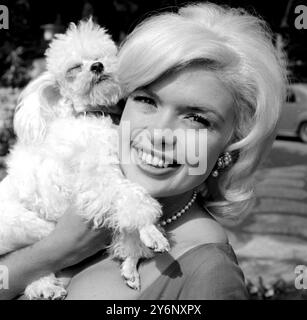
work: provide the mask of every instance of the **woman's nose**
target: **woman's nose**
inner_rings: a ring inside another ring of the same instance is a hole
[[[152,145],[162,145],[163,148],[172,147],[176,146],[177,139],[175,135],[176,123],[176,118],[172,110],[165,110],[155,117],[152,118],[151,130],[151,141]]]
[[[176,126],[176,115],[173,109],[173,108],[165,106],[166,107],[161,108],[158,112],[150,116],[150,127],[154,129],[161,129],[159,130],[169,129],[173,130]]]

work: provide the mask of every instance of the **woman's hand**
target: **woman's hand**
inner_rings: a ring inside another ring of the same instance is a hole
[[[79,215],[75,213],[73,209],[71,209],[64,214],[58,222],[55,229],[45,240],[50,243],[50,248],[54,248],[55,252],[55,259],[58,261],[60,269],[73,265],[93,255],[99,251],[106,248],[111,240],[111,231],[105,228],[94,230],[90,224],[84,221],[84,219]]]
[[[73,209],[66,212],[61,218],[57,224],[55,230],[47,237],[29,246],[0,257],[0,265],[7,266],[9,273],[9,288],[0,290],[0,299],[11,299],[22,293],[26,286],[43,276],[50,274],[77,263],[94,254],[106,247],[110,240],[111,232],[104,228],[97,230],[93,230]]]

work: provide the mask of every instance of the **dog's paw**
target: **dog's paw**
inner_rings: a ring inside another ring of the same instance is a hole
[[[141,289],[141,285],[140,276],[138,272],[136,271],[132,273],[128,273],[122,272],[122,277],[124,278],[126,285],[130,288],[134,290],[139,290]]]
[[[125,282],[130,288],[134,290],[138,290],[139,291],[141,287],[140,282],[140,278],[138,274],[137,275],[131,276],[128,278],[124,277],[125,281]]]
[[[162,252],[169,251],[170,247],[168,241],[164,236],[154,225],[150,225],[145,227],[140,230],[140,238],[144,245],[153,250],[156,252]]]
[[[124,279],[126,284],[131,288],[135,290],[140,290],[141,287],[140,282],[140,276],[136,268],[136,264],[133,259],[130,259],[128,258],[122,263],[121,268],[121,274]]]
[[[34,282],[27,287],[25,291],[25,295],[27,299],[32,300],[38,300],[42,299],[47,300],[45,299],[52,300],[62,300],[66,298],[67,292],[64,287],[64,285],[60,279],[58,279],[53,275],[45,277],[44,277]]]

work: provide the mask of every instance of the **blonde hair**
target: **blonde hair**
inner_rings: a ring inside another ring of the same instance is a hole
[[[120,47],[119,56],[119,77],[126,91],[127,95],[136,89],[149,84],[168,72],[195,62],[201,63],[216,74],[231,90],[235,100],[236,127],[230,143],[225,151],[229,151],[237,156],[236,162],[215,180],[208,178],[205,184],[218,190],[218,195],[210,192],[211,197],[206,199],[206,205],[215,215],[237,217],[243,212],[246,212],[252,203],[253,193],[253,174],[270,147],[275,137],[275,129],[285,95],[286,79],[285,67],[272,42],[272,34],[266,23],[260,18],[250,14],[242,9],[236,9],[209,3],[183,6],[177,13],[164,13],[150,17],[137,26]]]

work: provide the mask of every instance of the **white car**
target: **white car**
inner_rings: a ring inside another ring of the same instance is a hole
[[[298,83],[289,86],[288,91],[288,96],[287,100],[284,104],[278,128],[278,135],[294,136],[298,136],[303,142],[307,143],[307,84]]]

